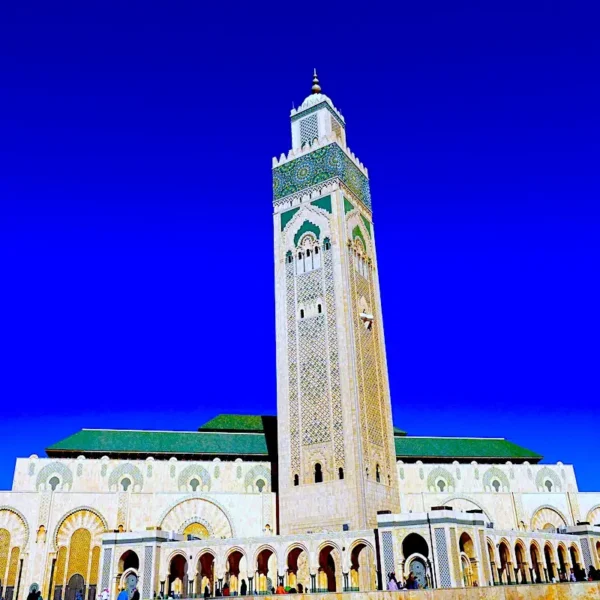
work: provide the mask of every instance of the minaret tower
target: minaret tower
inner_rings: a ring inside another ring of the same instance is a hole
[[[321,89],[315,70],[312,91],[297,110],[291,112],[292,150],[273,161],[273,188],[278,394],[279,492],[280,533],[285,534],[311,531],[374,528],[378,510],[399,511],[399,495],[395,464],[393,433],[368,172],[346,145],[345,119]]]

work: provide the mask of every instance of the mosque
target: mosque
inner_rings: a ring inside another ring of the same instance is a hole
[[[208,586],[212,596],[223,590],[263,594],[279,584],[312,592],[381,590],[390,571],[403,579],[412,571],[423,586],[444,588],[542,582],[592,566],[600,569],[600,493],[579,493],[572,464],[543,464],[541,455],[503,439],[412,436],[393,426],[386,360],[375,238],[368,171],[347,145],[346,119],[322,91],[315,73],[311,94],[291,114],[291,151],[272,161],[277,365],[277,417],[220,414],[194,431],[82,430],[46,448],[47,457],[17,458],[12,490],[0,493],[0,598],[20,600],[38,586],[44,599],[74,600],[78,593],[91,600],[108,588],[111,599],[133,574],[143,600],[174,591],[184,597],[200,597]]]

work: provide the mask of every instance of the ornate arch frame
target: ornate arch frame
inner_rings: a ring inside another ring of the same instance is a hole
[[[90,512],[96,515],[101,521],[105,530],[108,531],[108,523],[104,516],[96,509],[89,506],[84,505],[72,509],[65,513],[57,523],[54,530],[52,538],[52,542],[54,551],[58,552],[58,546],[57,541],[60,528],[66,519],[77,512],[84,511]]]

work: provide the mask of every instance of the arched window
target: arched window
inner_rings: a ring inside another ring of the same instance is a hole
[[[344,479],[344,471],[342,467],[341,466],[338,470],[339,479],[342,480]]]
[[[376,467],[376,482],[378,482],[378,484],[381,480],[381,472],[379,464],[377,464]]]
[[[491,484],[495,491],[498,492],[500,491],[501,487],[501,483],[496,479],[494,479]]]
[[[544,484],[548,491],[548,492],[552,492],[553,484],[551,480],[546,480]]]
[[[294,486],[299,486],[299,476],[300,475],[296,474],[294,476]]]
[[[317,306],[318,313],[321,314],[322,312],[322,306],[323,305],[319,304]]]
[[[300,251],[298,254],[298,260],[301,261],[303,257],[302,253]]]
[[[314,251],[315,254],[318,254],[319,252],[319,247],[317,246],[315,246]]]
[[[306,256],[309,257],[311,256],[311,252],[310,249],[307,249],[306,252]]]
[[[260,494],[263,490],[264,489],[266,484],[264,480],[260,479],[256,481],[256,486]]]
[[[195,478],[190,481],[190,486],[193,492],[196,492],[200,484],[198,479]]]
[[[446,482],[442,479],[441,479],[437,481],[437,487],[439,488],[440,492],[444,492],[444,491],[446,487]]]
[[[49,485],[51,490],[54,491],[55,491],[60,483],[60,481],[57,476],[52,476],[48,482]]]
[[[314,479],[315,483],[319,483],[323,481],[323,478],[322,467],[320,463],[316,463],[315,466],[314,475]]]
[[[131,484],[131,480],[128,478],[124,478],[121,482],[121,486],[123,490],[123,491],[127,491]]]

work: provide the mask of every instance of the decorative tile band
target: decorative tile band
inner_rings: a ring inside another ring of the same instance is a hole
[[[340,124],[341,126],[345,128],[345,123],[344,121],[327,102],[324,101],[306,110],[297,113],[291,117],[291,122],[293,122],[319,110],[325,107]]]
[[[371,211],[371,202],[369,181],[354,164],[337,143],[333,143],[315,150],[273,169],[273,198],[274,204],[281,199],[305,189],[336,177],[342,181],[359,201]]]

